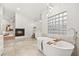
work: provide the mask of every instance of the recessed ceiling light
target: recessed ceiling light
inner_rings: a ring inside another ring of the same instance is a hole
[[[18,12],[21,8],[17,8]]]

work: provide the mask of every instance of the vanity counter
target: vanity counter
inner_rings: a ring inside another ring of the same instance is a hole
[[[6,35],[5,37],[4,35],[4,40],[11,40],[15,39],[15,36],[13,35]]]
[[[3,35],[0,35],[0,56],[3,52],[3,44],[4,46],[3,41]]]

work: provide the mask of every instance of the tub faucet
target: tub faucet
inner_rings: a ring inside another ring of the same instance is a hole
[[[78,33],[75,28],[70,28],[71,31],[72,29],[74,33],[73,37],[74,41],[74,47],[75,45],[74,51],[74,55],[77,56],[77,35]]]

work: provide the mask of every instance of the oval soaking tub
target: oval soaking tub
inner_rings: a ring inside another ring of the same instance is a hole
[[[42,51],[43,45],[43,40],[47,40],[46,41],[50,39],[51,38],[45,37],[39,37],[35,38],[37,39],[37,46],[40,51]]]
[[[56,42],[55,46],[54,44],[49,45],[49,44],[46,43],[50,40],[44,40],[43,43],[43,53],[48,56],[70,56],[72,54],[74,47],[74,45],[68,42],[64,41],[60,41]]]

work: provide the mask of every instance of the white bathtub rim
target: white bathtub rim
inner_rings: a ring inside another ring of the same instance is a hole
[[[61,41],[65,42],[72,46],[72,48],[62,48],[62,47],[58,47],[52,44],[51,45],[47,45],[55,48],[58,48],[58,49],[74,49],[74,45],[72,43],[61,40]],[[37,37],[37,40],[43,40],[43,41],[46,41],[46,42],[50,40],[53,40],[53,38],[49,38],[49,37]],[[47,38],[43,40],[43,38]],[[46,39],[48,39],[46,40]],[[42,38],[42,39],[41,38]]]
[[[71,47],[73,48],[65,48],[59,47],[55,45],[51,44],[52,45],[47,45],[50,46],[53,48],[62,49],[66,50],[69,49],[74,49],[74,45],[68,42],[67,43],[73,46]],[[64,42],[65,42],[65,41],[64,40]]]

